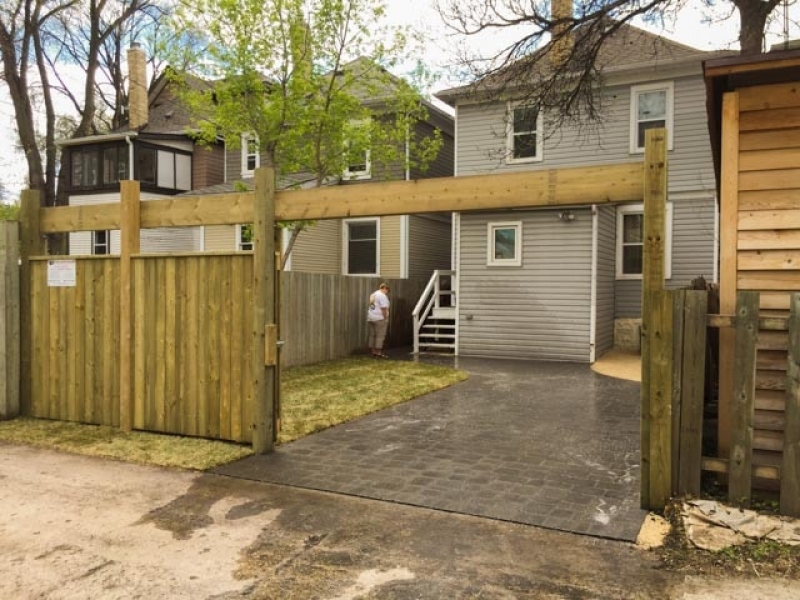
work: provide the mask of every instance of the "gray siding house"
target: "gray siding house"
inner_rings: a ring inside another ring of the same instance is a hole
[[[637,349],[641,304],[642,204],[454,214],[453,266],[457,303],[455,318],[455,351],[460,355],[592,362],[615,345]],[[702,275],[707,281],[717,281],[717,211],[715,179],[706,117],[702,62],[714,54],[696,50],[626,25],[609,41],[599,57],[605,81],[601,93],[602,120],[587,128],[564,127],[547,132],[547,118],[512,96],[475,92],[475,86],[456,87],[436,95],[456,110],[456,176],[643,161],[643,131],[651,127],[666,127],[668,136],[667,287],[677,288]]]

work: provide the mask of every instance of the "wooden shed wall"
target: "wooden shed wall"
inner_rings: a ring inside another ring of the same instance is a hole
[[[760,311],[762,316],[788,315],[790,292],[800,291],[800,83],[746,87],[726,95],[723,113],[721,280],[721,312],[731,314],[735,311],[735,293],[740,290],[755,290],[761,292]],[[780,465],[783,442],[788,336],[786,332],[762,331],[759,335],[756,382],[754,447],[756,451],[754,463]],[[725,408],[730,392],[726,383],[720,380],[721,409]],[[723,355],[732,342],[722,335],[722,367],[728,359]],[[721,413],[721,439],[725,447],[726,417]]]

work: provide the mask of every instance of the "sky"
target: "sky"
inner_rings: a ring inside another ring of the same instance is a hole
[[[424,52],[423,60],[429,68],[443,74],[432,91],[458,85],[458,81],[448,74],[453,64],[454,50],[458,42],[447,29],[432,4],[433,0],[385,0],[387,4],[387,18],[390,23],[410,26],[426,34],[428,40]],[[704,21],[704,15],[698,0],[690,0],[675,23],[669,23],[664,30],[646,28],[671,39],[704,50],[732,49],[737,48],[738,16],[711,25]],[[7,151],[17,139],[14,126],[13,107],[4,86],[0,85],[0,139],[6,142],[6,151],[0,154],[0,179],[12,198],[18,197],[19,191],[25,184],[27,168],[23,157],[18,153]],[[469,40],[470,47],[480,50],[512,41],[515,32],[509,31],[502,34],[495,33]],[[777,22],[768,36],[768,45],[782,41],[781,23]],[[790,8],[792,18],[800,21],[800,3]],[[790,39],[800,39],[800,30],[795,26],[790,32]]]

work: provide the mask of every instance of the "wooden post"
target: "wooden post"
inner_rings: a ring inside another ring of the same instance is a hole
[[[0,222],[0,420],[11,419],[19,416],[20,408],[19,386],[20,382],[20,298],[18,256],[19,239],[17,222]]]
[[[734,394],[731,409],[731,440],[730,457],[729,500],[736,505],[749,506],[752,490],[752,468],[756,354],[758,327],[759,292],[750,291],[739,291],[737,297],[735,337]]]
[[[650,509],[663,509],[671,497],[672,485],[672,418],[673,354],[674,350],[673,333],[673,300],[675,293],[664,290],[650,291],[649,307],[650,363],[649,390],[650,460],[649,493]]]
[[[678,477],[677,493],[681,495],[688,494],[699,497],[701,489],[703,413],[704,399],[706,345],[706,326],[708,306],[708,293],[704,291],[687,291],[684,312],[683,359],[681,394]]]
[[[24,190],[21,195],[20,214],[20,255],[21,259],[20,278],[20,413],[29,416],[32,404],[31,387],[33,366],[31,356],[32,342],[31,299],[31,278],[30,257],[44,255],[46,251],[45,239],[41,233],[40,220],[41,192],[35,190]]]
[[[641,401],[641,482],[640,499],[642,508],[664,508],[654,504],[650,496],[651,458],[651,430],[650,341],[651,298],[650,293],[664,288],[665,259],[664,252],[666,231],[665,225],[666,200],[668,183],[667,174],[666,130],[662,129],[652,129],[645,132],[644,197],[644,225],[642,297],[642,362]],[[665,402],[671,402],[671,397],[666,397]]]
[[[253,275],[254,279],[253,292],[253,351],[252,356],[253,380],[252,399],[253,403],[252,444],[254,452],[262,454],[272,452],[274,445],[274,410],[276,371],[275,366],[266,366],[266,350],[267,326],[275,326],[275,286],[276,282],[275,259],[275,174],[273,169],[263,167],[256,170],[255,177],[254,216],[253,223]]]
[[[125,180],[120,182],[121,202],[120,295],[120,395],[119,426],[122,431],[131,431],[133,424],[135,379],[134,350],[134,292],[132,255],[140,252],[140,185],[138,181]]]
[[[791,294],[791,309],[789,323],[789,349],[787,379],[786,410],[786,423],[784,433],[784,443],[781,473],[780,503],[781,513],[789,516],[800,517],[800,293]]]
[[[737,91],[724,94],[722,112],[720,215],[720,314],[731,315],[736,311],[738,226],[739,208],[739,95]],[[730,444],[731,418],[731,408],[733,392],[733,381],[735,334],[734,329],[725,327],[719,330],[718,447],[718,455],[723,458],[728,456]]]

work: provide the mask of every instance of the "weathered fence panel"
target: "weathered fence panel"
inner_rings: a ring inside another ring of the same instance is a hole
[[[783,514],[800,518],[800,293],[791,295],[791,310],[789,322],[789,346],[785,416],[784,442],[781,475],[780,507]]]
[[[19,335],[20,329],[19,294],[19,243],[18,222],[0,222],[0,420],[13,418],[19,415],[20,408],[19,381],[20,357]]]
[[[69,257],[75,262],[76,278],[74,287],[48,286],[48,264],[59,259],[35,258],[30,260],[30,294],[31,329],[25,333],[31,348],[31,369],[28,383],[30,390],[30,409],[26,414],[36,417],[117,426],[119,422],[119,260],[111,257]]]
[[[366,312],[369,295],[376,290],[382,280],[374,278],[352,277],[337,275],[290,272],[282,272],[281,277],[282,310],[281,327],[281,336],[285,343],[282,349],[282,366],[288,367],[345,357],[366,348],[368,332],[366,318]],[[394,346],[411,345],[412,310],[427,282],[414,279],[385,279],[390,286],[390,326],[387,336],[387,344]]]
[[[248,254],[190,255],[133,256],[134,294],[134,355],[135,375],[133,428],[138,429],[247,442],[250,438],[250,394],[252,342],[252,305],[251,301],[253,257]]]

